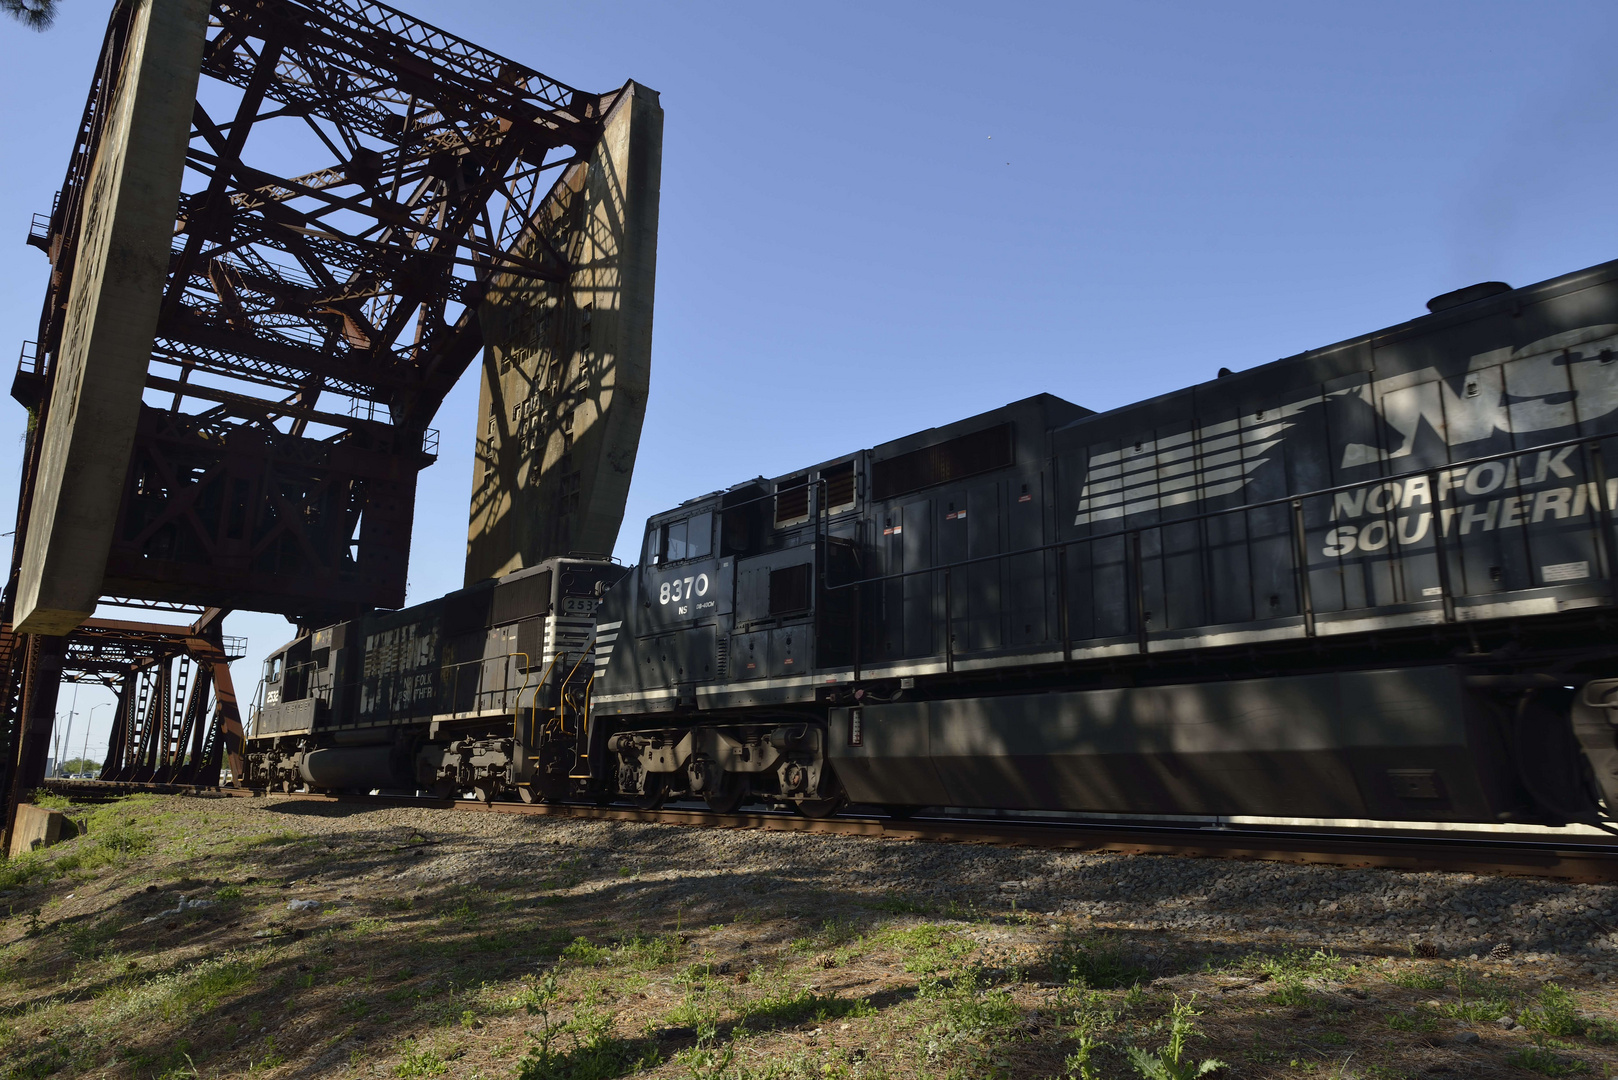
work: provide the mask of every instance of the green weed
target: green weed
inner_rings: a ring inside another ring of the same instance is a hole
[[[1308,978],[1339,981],[1356,972],[1356,966],[1346,962],[1336,953],[1329,950],[1317,949],[1312,952],[1301,949],[1294,949],[1258,958],[1255,965],[1258,970],[1278,980]]]
[[[1324,981],[1344,978],[1356,969],[1346,963],[1336,953],[1320,949],[1310,952],[1300,949],[1259,957],[1248,964],[1273,979],[1273,987],[1266,996],[1266,1000],[1275,1004],[1294,1007],[1308,1007],[1314,1003],[1316,996],[1305,984],[1306,980]]]
[[[927,1049],[929,1057],[937,1057],[957,1046],[991,1044],[1004,1040],[1023,1015],[1006,988],[989,988],[977,967],[970,967],[951,980],[924,977],[917,990],[921,997],[939,1001],[942,1006],[939,1021],[929,1029]]]
[[[1584,1037],[1599,1043],[1610,1043],[1618,1040],[1618,1026],[1605,1019],[1585,1016],[1578,1011],[1576,997],[1557,983],[1547,983],[1542,988],[1534,1004],[1523,1010],[1517,1020],[1526,1028],[1553,1037]]]
[[[1067,1023],[1071,1024],[1077,1048],[1064,1059],[1063,1080],[1100,1080],[1101,1076],[1093,1060],[1095,1053],[1107,1046],[1100,1035],[1118,1019],[1118,1013],[1106,1007],[1106,998],[1101,992],[1086,990],[1080,985],[1074,984],[1064,990],[1059,999]]]
[[[1132,1065],[1145,1080],[1192,1080],[1225,1067],[1225,1063],[1216,1059],[1207,1059],[1197,1062],[1185,1059],[1186,1042],[1196,1034],[1193,1018],[1199,1014],[1190,1002],[1182,1003],[1176,995],[1169,1019],[1168,1042],[1154,1052],[1150,1053],[1137,1047],[1128,1047],[1128,1054]]]
[[[1387,1026],[1394,1030],[1409,1033],[1426,1033],[1435,1030],[1437,1026],[1436,1018],[1428,1010],[1420,1009],[1414,1012],[1399,1012],[1391,1014],[1387,1019]]]
[[[345,999],[338,1007],[339,1013],[353,1020],[361,1020],[368,1016],[373,1010],[373,1006],[365,999],[357,996]]]
[[[418,1047],[413,1040],[409,1040],[399,1063],[395,1065],[393,1072],[397,1076],[406,1079],[432,1077],[443,1075],[448,1069],[448,1064],[434,1049]]]
[[[655,1047],[617,1037],[612,1032],[613,1021],[610,1014],[581,1007],[570,1022],[561,1025],[544,1024],[539,1032],[530,1034],[534,1043],[519,1064],[518,1080],[610,1080],[660,1063],[660,1056]],[[563,1035],[570,1036],[571,1046],[565,1050],[556,1050],[556,1044]]]
[[[1438,1010],[1444,1016],[1467,1022],[1491,1022],[1499,1019],[1509,1013],[1510,1005],[1508,999],[1492,996],[1467,1000],[1463,995],[1459,1001],[1441,1003]]]
[[[577,937],[561,951],[560,959],[577,966],[601,966],[610,963],[613,958],[613,949],[595,945],[583,937]]]
[[[248,1074],[272,1070],[285,1063],[286,1057],[278,1051],[274,1037],[270,1036],[264,1040],[264,1049],[263,1056],[256,1060],[249,1057],[248,1062]]]
[[[27,851],[0,862],[0,890],[15,890],[31,885],[37,881],[41,883],[47,882],[58,875],[57,864],[45,856],[43,851]]]
[[[651,937],[637,936],[626,940],[616,947],[616,951],[623,960],[632,966],[643,970],[665,966],[677,962],[685,948],[678,935],[667,933]]]
[[[67,949],[75,956],[82,959],[93,959],[102,956],[109,948],[123,927],[117,919],[105,919],[97,923],[81,925],[74,928],[67,935]]]

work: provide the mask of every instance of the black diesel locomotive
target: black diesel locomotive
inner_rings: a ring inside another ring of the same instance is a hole
[[[1473,821],[1599,822],[1618,801],[1618,567],[1618,262],[1525,288],[1488,283],[1434,299],[1429,316],[1103,414],[1045,394],[771,480],[759,479],[688,502],[648,521],[641,564],[626,570],[603,560],[561,559],[403,612],[384,613],[301,637],[273,658],[249,750],[249,782],[657,802],[690,795],[722,811],[753,799],[824,815],[851,801],[904,813],[923,806],[1110,812]]]

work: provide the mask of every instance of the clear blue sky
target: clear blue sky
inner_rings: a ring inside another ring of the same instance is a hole
[[[1618,7],[1610,3],[1110,4],[538,4],[508,0],[411,0],[407,11],[581,88],[605,91],[631,77],[661,92],[666,119],[652,396],[619,554],[631,560],[648,513],[758,474],[771,475],[1045,390],[1102,410],[1414,317],[1429,296],[1483,279],[1521,285],[1618,257],[1618,102],[1609,60],[1618,41]],[[47,211],[65,166],[110,0],[65,0],[58,26],[42,35],[0,20],[0,91],[6,103],[0,184],[0,348],[33,336],[47,263],[22,241],[31,211]],[[423,477],[411,567],[412,603],[460,584],[477,388],[466,380],[441,411],[442,457]],[[226,629],[251,637],[251,656],[235,672],[243,698],[250,696],[262,654],[291,635],[280,618],[237,614]],[[0,403],[0,442],[17,459],[24,411]],[[17,466],[0,469],[0,505],[14,505]],[[80,693],[75,749],[96,695]],[[111,710],[100,709],[90,741],[94,758]]]

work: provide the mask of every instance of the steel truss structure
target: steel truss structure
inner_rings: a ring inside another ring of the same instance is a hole
[[[26,671],[26,691],[18,705],[28,746],[48,745],[56,698],[52,691],[63,681],[107,686],[117,694],[117,703],[101,780],[212,786],[219,784],[222,764],[230,762],[233,775],[240,775],[243,729],[229,663],[245,654],[245,641],[222,635],[224,610],[208,609],[190,626],[91,618],[64,639],[0,631],[0,661]],[[11,801],[40,785],[45,778],[43,756],[6,774]]]
[[[417,475],[436,455],[435,411],[483,344],[476,309],[495,274],[565,282],[577,253],[559,250],[533,222],[563,212],[547,200],[561,169],[589,157],[615,94],[585,93],[372,0],[213,0],[169,262],[136,439],[105,574],[104,592],[151,603],[271,611],[305,622],[335,621],[369,607],[396,607],[403,603]],[[48,254],[52,267],[36,341],[25,345],[12,388],[38,432],[50,410],[54,360],[62,338],[90,176],[123,60],[134,4],[121,0],[112,15],[66,176],[49,216],[37,215],[27,241]],[[52,713],[58,668],[69,671],[96,634],[88,629],[67,639],[4,638],[1,700],[9,724],[5,787],[43,753],[26,718]],[[9,627],[40,446],[29,439],[3,620]],[[150,749],[128,749],[121,768],[156,769]],[[124,732],[144,740],[152,722],[131,712]]]
[[[223,761],[231,761],[233,774],[239,776],[243,729],[228,662],[245,654],[245,642],[221,635],[223,612],[213,608],[190,627],[93,619],[69,636],[61,681],[98,683],[114,689],[118,699],[100,779],[109,781],[217,786]]]

